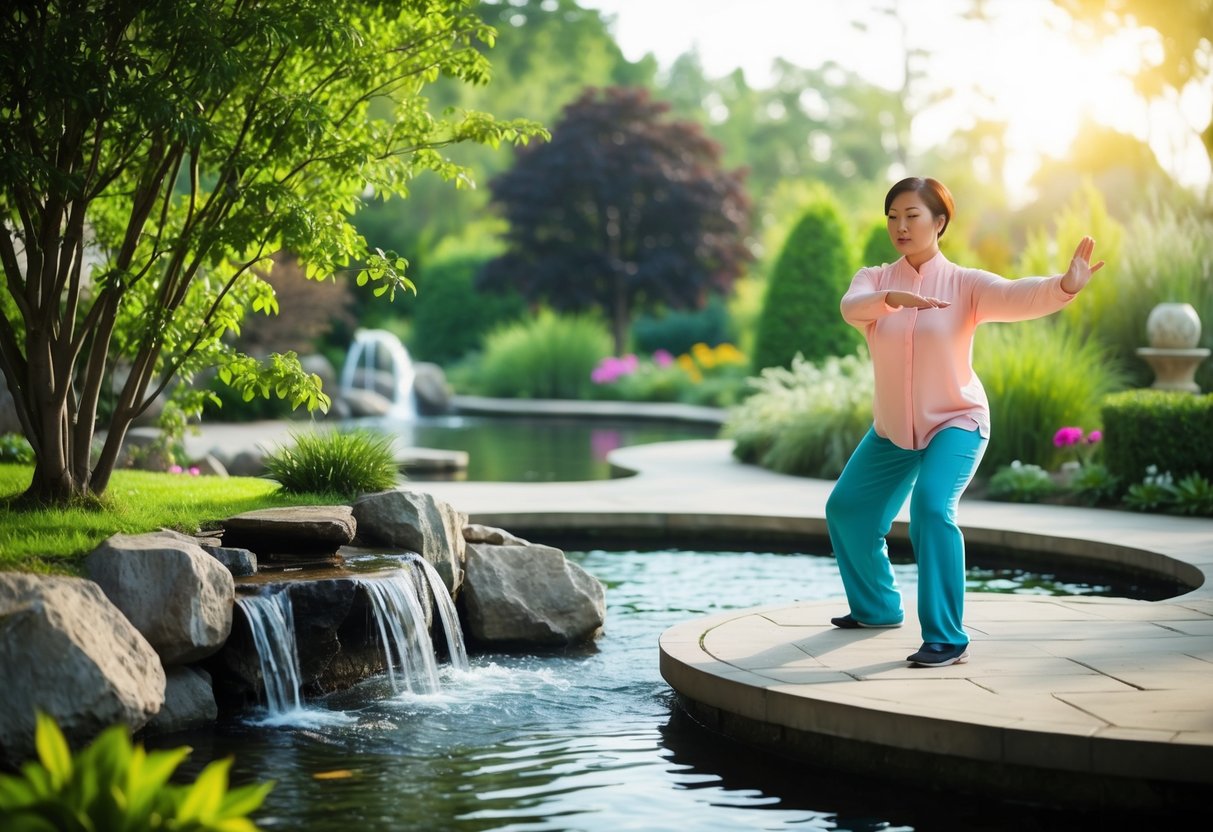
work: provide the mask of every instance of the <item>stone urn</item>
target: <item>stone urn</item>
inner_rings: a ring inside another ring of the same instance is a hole
[[[1136,353],[1149,363],[1156,376],[1152,388],[1200,393],[1200,389],[1194,380],[1196,369],[1210,354],[1210,349],[1197,347],[1201,333],[1201,321],[1194,307],[1187,303],[1168,302],[1159,304],[1149,313],[1146,324],[1147,335],[1150,346],[1138,349]]]

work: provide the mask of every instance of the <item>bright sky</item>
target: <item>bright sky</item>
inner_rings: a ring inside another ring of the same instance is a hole
[[[1067,150],[1085,113],[1105,125],[1149,141],[1163,167],[1187,186],[1204,189],[1212,179],[1208,157],[1197,135],[1208,121],[1213,94],[1213,80],[1199,88],[1191,84],[1182,96],[1148,106],[1135,93],[1128,76],[1152,55],[1160,54],[1157,38],[1151,30],[1129,30],[1094,44],[1073,36],[1069,17],[1050,0],[986,0],[990,24],[967,22],[960,16],[972,7],[970,0],[899,0],[900,21],[906,26],[904,40],[897,20],[870,10],[872,4],[851,0],[583,0],[582,4],[615,18],[613,31],[625,55],[633,60],[652,52],[664,70],[680,55],[696,47],[708,76],[719,77],[741,66],[752,85],[766,85],[774,58],[781,57],[799,66],[815,67],[831,60],[888,89],[900,89],[905,46],[929,51],[925,87],[953,86],[960,94],[916,117],[912,141],[917,149],[928,147],[980,115],[1008,122],[1008,185],[1014,195],[1035,169],[1041,154],[1060,156]],[[860,16],[869,29],[864,33],[851,24]]]

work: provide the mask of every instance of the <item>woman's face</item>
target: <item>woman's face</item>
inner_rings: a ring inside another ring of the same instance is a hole
[[[907,191],[897,195],[891,203],[887,217],[888,233],[897,251],[908,259],[912,265],[917,266],[929,259],[938,251],[938,235],[945,222],[945,216],[934,217],[917,191]]]

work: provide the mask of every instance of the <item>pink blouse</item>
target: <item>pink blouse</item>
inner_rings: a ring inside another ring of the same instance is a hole
[[[984,438],[989,436],[989,408],[986,394],[972,367],[973,334],[980,323],[1020,321],[1044,316],[1062,309],[1074,296],[1061,289],[1061,276],[1009,280],[985,271],[956,266],[939,253],[916,270],[903,257],[893,264],[859,270],[841,301],[843,319],[864,333],[873,362],[875,376],[874,427],[877,434],[906,449],[923,450],[938,431],[951,426],[976,427]],[[884,297],[889,290],[900,290],[950,301],[948,308],[919,309],[888,306]]]

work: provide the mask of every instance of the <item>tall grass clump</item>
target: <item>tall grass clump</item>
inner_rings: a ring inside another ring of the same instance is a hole
[[[475,385],[483,394],[498,397],[576,399],[591,397],[592,389],[591,375],[600,360],[611,354],[612,342],[605,325],[597,318],[586,316],[561,316],[545,308],[532,320],[513,323],[493,331],[486,336],[484,352],[475,375]]]
[[[1101,194],[1088,185],[1058,218],[1053,238],[1042,231],[1032,235],[1020,264],[1021,274],[1059,274],[1067,268],[1073,249],[1084,233],[1096,238],[1096,257],[1107,262],[1073,303],[1060,313],[1084,337],[1095,339],[1108,347],[1110,358],[1122,367],[1131,386],[1144,387],[1151,385],[1154,373],[1135,351],[1147,345],[1146,320],[1155,305],[1165,302],[1184,302],[1192,304],[1206,324],[1201,346],[1213,346],[1213,218],[1158,202],[1133,216],[1126,228],[1109,216]],[[1213,386],[1213,366],[1206,362],[1197,379],[1204,390]],[[1125,239],[1132,240],[1132,245],[1123,245]]]
[[[815,365],[799,354],[794,357],[790,368],[768,367],[749,382],[755,390],[743,403],[731,409],[721,434],[735,441],[734,454],[738,459],[783,473],[832,479],[840,474],[851,453],[872,423],[873,376],[871,362],[863,349],[845,357],[830,357]]]
[[[393,437],[362,430],[291,434],[293,444],[276,449],[267,454],[264,462],[268,478],[277,482],[288,493],[334,494],[349,498],[362,494],[390,489],[396,485],[400,477],[397,464]]]
[[[989,398],[992,436],[980,469],[986,473],[1017,460],[1050,468],[1060,460],[1053,439],[1057,428],[1075,424],[1092,428],[1100,424],[1100,406],[1105,395],[1123,388],[1124,372],[1108,359],[1108,349],[1097,340],[1086,338],[1065,320],[1056,318],[1006,324],[991,324],[978,328],[974,350],[974,368]]]

